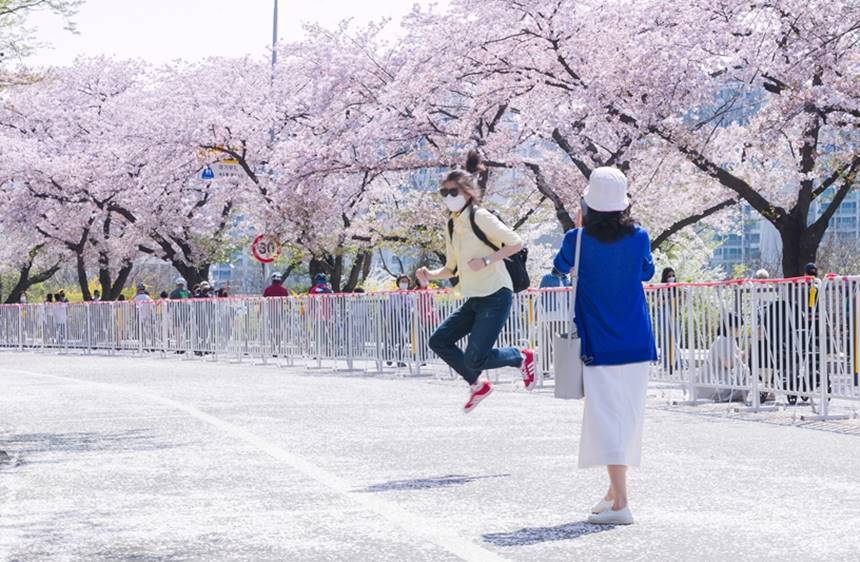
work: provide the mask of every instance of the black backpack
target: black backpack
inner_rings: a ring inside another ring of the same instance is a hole
[[[520,251],[505,259],[504,262],[507,270],[511,278],[514,292],[518,293],[530,287],[530,279],[526,267],[526,263],[528,256],[528,247],[523,247]],[[490,241],[485,234],[475,222],[475,214],[476,210],[474,206],[470,206],[469,214],[470,224],[473,232],[480,241],[495,251],[500,249]],[[453,241],[453,230],[454,226],[453,219],[449,219],[448,224],[448,230],[449,236]],[[452,283],[456,285],[455,279],[452,279]],[[493,212],[494,216],[499,214]]]

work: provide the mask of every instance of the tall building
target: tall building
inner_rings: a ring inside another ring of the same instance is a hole
[[[762,217],[747,204],[743,204],[737,209],[731,211],[734,215],[731,228],[727,234],[717,236],[719,244],[711,256],[710,265],[721,267],[727,276],[732,274],[737,266],[745,266],[749,272],[761,267],[777,267],[781,264],[782,246],[779,234],[773,225]],[[860,241],[860,191],[852,190],[841,204],[832,218],[822,244],[833,238],[838,241]],[[826,193],[811,204],[809,215],[810,222],[817,219],[831,199]]]

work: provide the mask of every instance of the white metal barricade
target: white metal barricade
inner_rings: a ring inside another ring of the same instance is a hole
[[[860,276],[852,277],[831,277],[824,286],[819,301],[820,314],[819,318],[820,330],[825,336],[819,370],[828,377],[822,396],[860,400],[860,355],[857,350],[860,346]]]
[[[318,368],[391,370],[398,375],[419,374],[423,368],[435,364],[437,373],[450,373],[427,346],[433,332],[463,301],[454,292],[422,290],[366,294],[307,295],[276,298],[187,299],[146,302],[50,303],[0,306],[0,346],[5,349],[175,355],[192,358],[286,364],[303,361]],[[650,378],[684,388],[692,400],[745,401],[754,409],[773,398],[790,402],[816,400],[826,415],[828,398],[860,400],[860,357],[860,277],[833,277],[822,281],[808,278],[646,286],[645,293],[658,353]],[[572,313],[571,289],[527,290],[515,295],[512,308],[497,345],[536,348],[540,381],[553,372],[552,336],[567,331]]]

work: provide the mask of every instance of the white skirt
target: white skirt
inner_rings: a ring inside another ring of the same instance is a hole
[[[645,362],[621,365],[601,366],[585,366],[583,372],[585,403],[579,452],[579,468],[610,465],[636,466],[640,465],[644,410],[650,363]]]

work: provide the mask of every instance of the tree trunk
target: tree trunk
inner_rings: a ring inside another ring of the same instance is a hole
[[[54,276],[60,268],[60,264],[58,263],[47,269],[32,276],[30,274],[32,262],[26,266],[22,267],[19,271],[19,277],[6,299],[5,303],[10,304],[19,303],[22,296],[28,289],[34,285],[44,282]]]
[[[341,282],[343,274],[344,259],[342,253],[342,248],[338,248],[338,253],[334,260],[334,267],[330,278],[330,282],[333,292],[340,292],[341,288]]]
[[[313,285],[314,279],[319,273],[329,274],[331,267],[323,258],[319,258],[315,256],[312,256],[309,262],[308,272],[310,277],[311,285]]]
[[[366,252],[366,257],[362,266],[361,275],[361,283],[363,284],[367,279],[370,273],[371,268],[373,259],[372,252]]]
[[[78,281],[84,301],[92,301],[92,296],[89,290],[88,281],[85,263],[83,254],[79,252],[76,252],[76,268]]]
[[[782,272],[784,277],[789,278],[806,275],[804,269],[807,263],[815,263],[817,256],[817,252],[822,238],[807,227],[805,217],[801,217],[799,213],[794,211],[777,225],[777,229],[780,235],[782,243]]]
[[[348,279],[343,289],[344,292],[353,292],[360,282],[360,274],[365,270],[365,263],[369,262],[371,255],[367,252],[362,252],[358,252],[353,262]]]
[[[112,280],[108,269],[104,268],[99,268],[99,279],[101,286],[103,300],[110,301],[117,300],[121,293],[125,285],[132,270],[132,265],[129,261],[124,263],[114,280]]]
[[[204,281],[208,281],[211,264],[205,263],[194,266],[178,260],[171,260],[171,263],[174,267],[186,281],[188,287],[192,287]]]
[[[54,276],[60,270],[61,261],[57,261],[54,265],[46,269],[35,274],[31,274],[33,265],[39,252],[43,247],[43,243],[29,249],[27,262],[19,268],[18,277],[17,281],[13,286],[5,302],[8,304],[19,303],[22,296],[30,287],[43,282]]]

